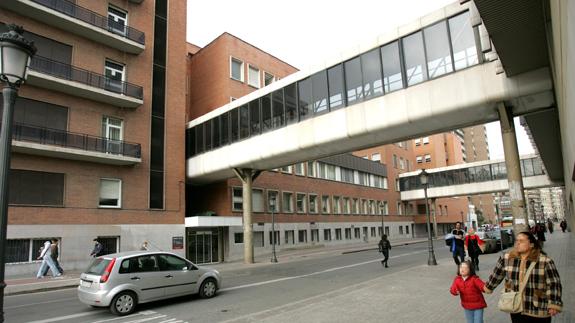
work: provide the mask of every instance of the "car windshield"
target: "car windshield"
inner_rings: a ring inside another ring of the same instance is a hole
[[[97,258],[93,260],[93,261],[88,268],[85,273],[87,274],[102,275],[108,265],[112,260],[113,259]]]

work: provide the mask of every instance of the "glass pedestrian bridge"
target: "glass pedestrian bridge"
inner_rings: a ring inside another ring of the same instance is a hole
[[[208,113],[188,123],[186,133],[187,178],[199,182],[207,182],[233,177],[232,168],[271,169],[306,160],[313,160],[362,148],[395,142],[419,136],[497,120],[496,104],[503,102],[512,106],[514,115],[550,107],[554,101],[549,70],[545,68],[509,78],[497,71],[496,62],[487,61],[484,52],[489,45],[483,44],[479,25],[474,25],[471,21],[480,21],[471,10],[473,2],[461,4],[457,2],[378,38],[375,42],[363,45],[320,66],[296,73]]]
[[[428,197],[433,198],[470,195],[508,191],[507,174],[505,162],[500,160],[494,161],[484,161],[445,167],[434,169],[426,169],[429,175],[428,193]],[[530,155],[522,157],[521,162],[521,170],[525,189],[539,188],[543,187],[556,186],[561,184],[551,182],[548,177],[544,168],[542,161],[539,156]],[[421,184],[419,176],[420,170],[399,175],[399,184],[402,200],[415,200],[424,198],[423,186]]]

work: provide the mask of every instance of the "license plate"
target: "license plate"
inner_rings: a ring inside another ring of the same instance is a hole
[[[91,287],[92,282],[81,280],[81,286],[84,287],[89,287],[87,288]]]

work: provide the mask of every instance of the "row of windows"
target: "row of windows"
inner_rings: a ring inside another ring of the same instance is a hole
[[[187,130],[188,157],[192,156],[287,125],[305,120],[313,116],[329,112],[420,83],[479,63],[479,55],[473,28],[470,23],[469,12],[465,12],[368,52],[277,90]],[[240,65],[237,70],[242,70]]]
[[[298,193],[283,191],[266,190],[267,196],[264,196],[264,189],[252,189],[252,212],[275,212],[288,213],[312,213],[332,214],[337,215],[342,214],[347,215],[351,214],[360,215],[389,215],[389,207],[387,201],[378,201],[371,199],[365,199],[337,196],[321,195],[310,193]],[[238,212],[243,211],[243,196],[241,187],[234,187],[232,190],[232,210]]]
[[[393,154],[392,159],[393,167],[397,169],[398,168],[402,170],[406,170],[409,171],[411,170],[411,166],[409,160],[406,158],[396,156],[398,155]]]
[[[9,205],[64,206],[65,174],[44,172],[26,170],[10,169],[9,192]],[[100,178],[98,207],[105,208],[121,208],[122,196],[122,180],[110,178]]]
[[[416,146],[425,145],[429,144],[429,137],[424,137],[422,138],[418,138],[414,139],[415,144]]]
[[[431,156],[430,154],[426,154],[424,155],[416,156],[416,161],[419,165],[420,164],[424,162],[431,162]]]
[[[327,229],[323,229],[323,241],[342,240],[363,239],[367,239],[368,235],[373,238],[382,235],[382,229],[380,226],[376,227],[364,227]],[[268,235],[269,246],[275,243],[277,245],[285,244],[288,245],[298,243],[308,243],[308,237],[310,237],[311,242],[320,242],[320,229],[310,229],[308,235],[308,230],[283,230],[284,240],[280,239],[280,231],[275,231],[275,242],[274,239],[274,234],[270,231]],[[260,231],[255,231],[253,234],[254,247],[264,247],[264,232]],[[399,226],[397,228],[399,235],[410,234],[409,225]],[[243,244],[243,232],[238,232],[234,234],[234,244]],[[390,232],[390,227],[385,225],[385,234],[389,236]],[[297,240],[294,238],[297,231]],[[341,235],[343,231],[344,236]]]
[[[230,78],[241,82],[245,81],[244,61],[234,57],[230,57]],[[248,64],[247,76],[248,84],[249,85],[256,88],[260,88],[262,85],[262,76],[258,68],[250,64]],[[273,74],[263,71],[263,86],[267,86],[276,81],[276,77]]]

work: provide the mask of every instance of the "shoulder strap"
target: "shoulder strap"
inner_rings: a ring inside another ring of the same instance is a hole
[[[525,288],[527,283],[529,279],[529,277],[537,262],[538,261],[532,261],[530,265],[525,274],[524,279],[520,284],[519,291],[517,292],[522,293]]]

